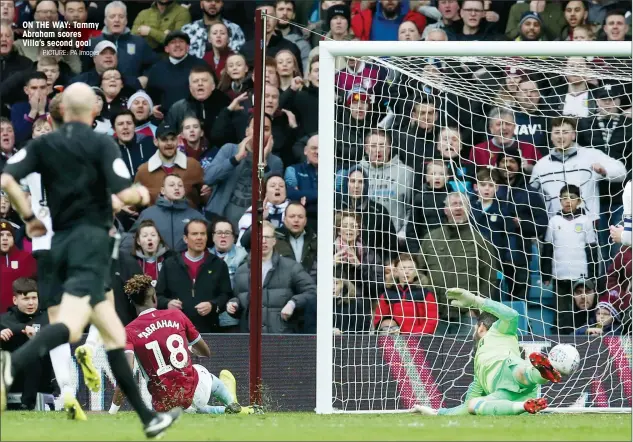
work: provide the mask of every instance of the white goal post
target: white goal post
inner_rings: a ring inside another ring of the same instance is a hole
[[[415,71],[415,58],[452,59],[484,64],[488,58],[502,70],[509,60],[516,60],[520,69],[534,68],[539,60],[584,57],[627,59],[612,77],[619,82],[631,82],[631,72],[625,73],[625,66],[630,66],[632,48],[630,42],[467,42],[321,41],[319,47],[319,174],[317,338],[317,372],[316,413],[323,414],[346,412],[404,412],[413,401],[433,406],[445,405],[444,400],[452,388],[461,393],[451,399],[451,404],[457,404],[465,390],[462,380],[471,375],[466,367],[472,365],[472,335],[400,335],[388,338],[373,331],[334,334],[334,305],[332,295],[335,288],[336,212],[341,176],[335,165],[337,158],[337,116],[342,107],[340,96],[349,97],[350,90],[340,91],[336,81],[338,57],[349,57],[363,60],[420,82],[422,73]],[[618,369],[631,374],[631,337],[624,337],[620,354],[606,343],[598,344],[594,340],[572,336],[563,342],[577,343],[581,356],[592,351],[605,352],[579,375],[573,377],[573,382],[546,393],[555,399],[551,412],[631,412],[631,382],[627,384],[615,375],[602,379],[601,370]],[[532,333],[527,341],[523,336],[522,348],[526,351],[545,351],[557,343],[556,338]],[[431,378],[438,371],[460,371],[440,385]],[[465,88],[453,92],[470,100],[477,99]],[[399,113],[386,104],[385,116],[397,119]],[[598,395],[606,401],[602,406],[595,401]],[[624,400],[612,400],[617,394],[625,394]],[[383,339],[391,339],[388,346],[382,345]],[[482,96],[481,101],[487,104],[490,97]],[[354,89],[353,93],[365,93],[364,89]],[[448,361],[453,354],[457,355],[452,363]],[[519,314],[527,316],[527,309]],[[601,380],[591,387],[594,380]]]

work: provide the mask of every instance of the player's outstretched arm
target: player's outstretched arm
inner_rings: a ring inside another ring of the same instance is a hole
[[[196,343],[192,345],[192,352],[198,356],[207,357],[211,357],[211,353],[210,349],[204,339],[199,339]]]
[[[451,301],[451,305],[462,308],[475,308],[490,313],[499,319],[496,324],[497,330],[504,334],[516,334],[518,327],[518,319],[519,315],[517,311],[499,302],[494,301],[488,298],[484,298],[461,288],[452,288],[447,291],[447,298]]]

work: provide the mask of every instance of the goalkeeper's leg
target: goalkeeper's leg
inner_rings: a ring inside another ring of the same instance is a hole
[[[512,374],[516,382],[517,382],[524,387],[532,387],[545,384],[550,381],[555,383],[561,381],[561,375],[556,369],[552,367],[547,357],[539,353],[532,353],[530,356],[530,364],[522,360],[512,369]]]
[[[471,399],[468,403],[468,412],[473,415],[490,416],[503,416],[518,415],[526,413],[534,414],[546,408],[548,403],[545,398],[536,399],[532,398],[525,400],[515,401],[504,399],[494,399],[494,394],[484,398]]]

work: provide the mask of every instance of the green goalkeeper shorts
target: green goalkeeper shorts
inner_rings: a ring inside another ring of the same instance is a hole
[[[522,359],[513,357],[510,357],[505,360],[500,369],[492,384],[489,396],[495,395],[499,392],[505,395],[512,395],[512,398],[506,397],[497,399],[505,399],[515,401],[525,400],[537,397],[537,386],[526,386],[520,383],[515,377],[514,372],[518,367],[525,366],[526,369],[531,367],[530,363]]]

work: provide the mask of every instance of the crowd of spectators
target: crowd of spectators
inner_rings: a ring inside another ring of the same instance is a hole
[[[595,61],[569,57],[565,75],[546,76],[530,70],[419,58],[416,79],[367,60],[345,57],[336,60],[335,140],[318,139],[319,42],[323,40],[404,41],[538,41],[630,40],[631,3],[617,0],[565,1],[398,0],[350,1],[335,0],[92,2],[80,0],[0,0],[0,167],[31,139],[53,130],[47,118],[51,100],[73,82],[86,82],[96,91],[94,130],[113,136],[132,177],[151,191],[150,208],[125,207],[115,220],[124,241],[111,275],[118,313],[127,325],[136,315],[122,288],[133,274],[148,274],[155,282],[159,308],[182,309],[201,332],[247,332],[249,321],[252,175],[253,171],[254,85],[261,73],[253,72],[255,11],[267,13],[263,135],[265,183],[263,242],[263,332],[268,333],[312,333],[316,332],[319,143],[333,144],[335,155],[336,180],[334,239],[334,333],[366,332],[442,334],[460,332],[469,314],[446,304],[445,289],[463,287],[502,301],[528,300],[534,286],[555,292],[551,307],[559,312],[547,332],[591,334],[620,333],[631,309],[631,247],[618,248],[609,235],[609,225],[618,225],[622,216],[622,188],[632,175],[631,85],[583,76]],[[36,278],[32,244],[4,195],[0,201],[0,312],[0,339],[6,342],[17,336],[14,317],[34,314],[23,299],[35,291],[27,278]],[[65,21],[79,31],[92,56],[66,52],[49,53],[25,43],[30,22]],[[459,95],[438,86],[450,77],[472,91]],[[483,84],[493,85],[494,93],[477,94]],[[601,69],[617,61],[603,59]],[[98,22],[98,29],[81,26]]]

